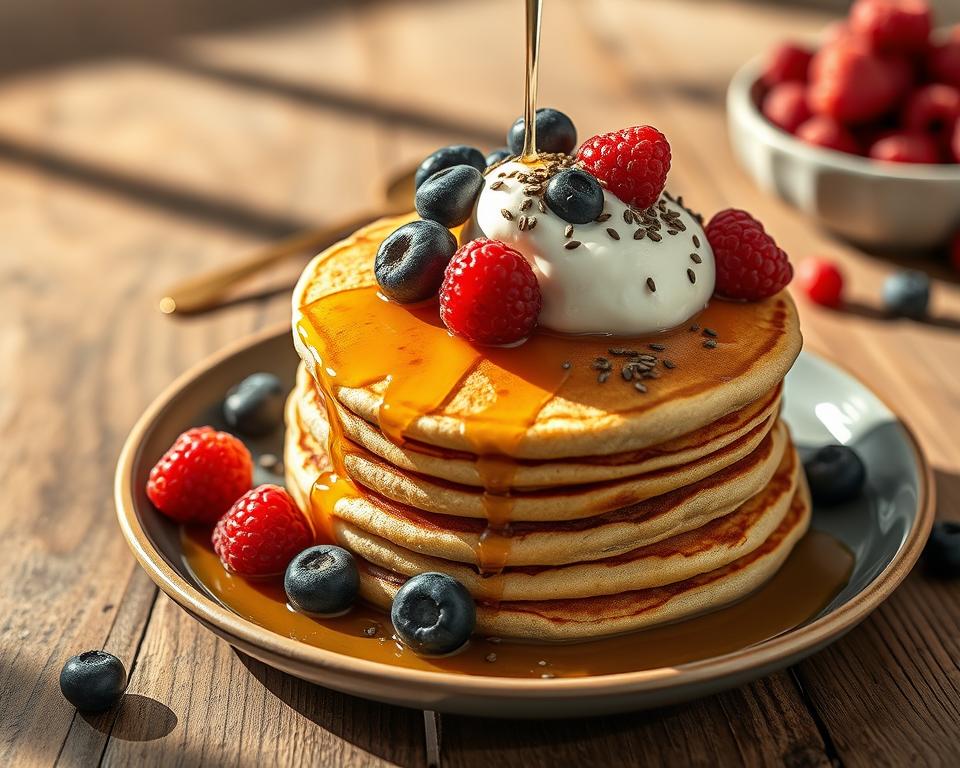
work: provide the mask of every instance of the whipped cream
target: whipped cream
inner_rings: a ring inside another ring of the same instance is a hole
[[[544,302],[539,325],[559,332],[635,336],[666,330],[681,325],[706,307],[715,287],[715,266],[713,253],[698,221],[680,205],[662,196],[658,213],[660,242],[647,236],[634,240],[634,232],[643,226],[643,222],[625,222],[624,214],[630,208],[614,195],[604,190],[604,214],[610,214],[605,221],[574,225],[571,237],[564,236],[568,224],[549,209],[541,213],[535,200],[522,212],[525,184],[507,176],[512,172],[526,173],[533,169],[518,161],[510,161],[488,173],[471,222],[464,230],[466,239],[482,235],[509,244],[528,260],[537,275]],[[664,210],[683,226],[668,234],[671,228],[661,215]],[[535,227],[519,229],[520,216],[536,218]],[[564,244],[574,239],[580,246],[568,250]],[[510,213],[510,220],[503,215],[503,209]]]

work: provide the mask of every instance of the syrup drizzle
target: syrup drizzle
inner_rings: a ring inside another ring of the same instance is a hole
[[[541,0],[526,0],[526,54],[524,119],[525,123],[523,152],[521,156],[524,161],[535,161],[538,157],[536,138],[536,110],[541,22],[542,11]]]

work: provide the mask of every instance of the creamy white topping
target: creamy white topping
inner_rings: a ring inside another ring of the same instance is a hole
[[[623,215],[630,208],[612,194],[604,190],[606,221],[574,225],[571,236],[564,234],[569,224],[548,208],[542,213],[535,199],[523,210],[525,184],[507,176],[513,171],[526,173],[531,169],[515,160],[494,169],[487,176],[466,236],[484,235],[511,245],[529,261],[537,275],[544,302],[539,324],[555,331],[580,334],[642,335],[677,327],[704,309],[713,292],[715,280],[714,256],[699,223],[687,210],[664,196],[661,200],[659,243],[647,235],[635,240],[634,235],[644,222],[626,222]],[[520,228],[521,215],[537,220],[533,227]],[[663,209],[676,221],[683,227],[671,227],[663,217]],[[564,248],[573,239],[581,244],[574,249]],[[510,220],[501,211],[509,211]]]

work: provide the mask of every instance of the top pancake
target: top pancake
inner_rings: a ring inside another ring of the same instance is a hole
[[[715,331],[716,349],[705,348],[705,337],[687,327],[643,341],[593,337],[572,339],[553,364],[571,361],[570,376],[556,393],[548,397],[520,436],[496,451],[521,459],[550,459],[613,454],[644,449],[697,430],[761,398],[781,381],[798,355],[802,343],[795,306],[786,292],[754,304],[714,301],[694,322]],[[469,370],[437,408],[414,419],[404,429],[405,436],[433,446],[469,452],[478,452],[466,426],[483,420],[505,388],[496,381],[527,376],[524,365],[512,365],[548,343],[543,334],[538,334],[515,350],[482,351],[486,358]],[[307,367],[315,374],[317,359],[297,330],[300,322],[311,323],[310,305],[326,296],[349,289],[376,286],[373,267],[376,250],[385,236],[414,216],[380,219],[315,257],[305,269],[293,295],[294,342]],[[638,346],[654,341],[666,348],[662,354],[675,363],[675,369],[663,370],[643,396],[622,381],[600,384],[590,364],[595,357],[605,355],[609,346]],[[384,379],[353,387],[335,385],[333,394],[342,405],[369,423],[379,424],[379,409],[388,381]],[[549,345],[561,348],[568,342],[551,338]],[[444,356],[445,349],[427,350],[430,355]],[[451,345],[466,343],[461,340],[446,337]],[[419,376],[431,376],[429,366]]]

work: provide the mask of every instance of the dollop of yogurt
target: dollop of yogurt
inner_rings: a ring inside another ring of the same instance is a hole
[[[527,174],[533,169],[520,161],[510,161],[488,172],[472,220],[465,229],[465,237],[485,236],[509,244],[527,259],[537,275],[543,299],[539,325],[563,333],[638,336],[677,327],[704,309],[712,294],[715,282],[715,258],[698,220],[679,204],[665,195],[642,219],[615,195],[604,190],[603,220],[570,226],[545,205],[546,211],[540,209],[537,195],[524,192],[530,185],[516,179],[517,174]],[[652,215],[659,223],[659,228],[648,226]],[[635,239],[636,231],[646,230],[640,239]]]

